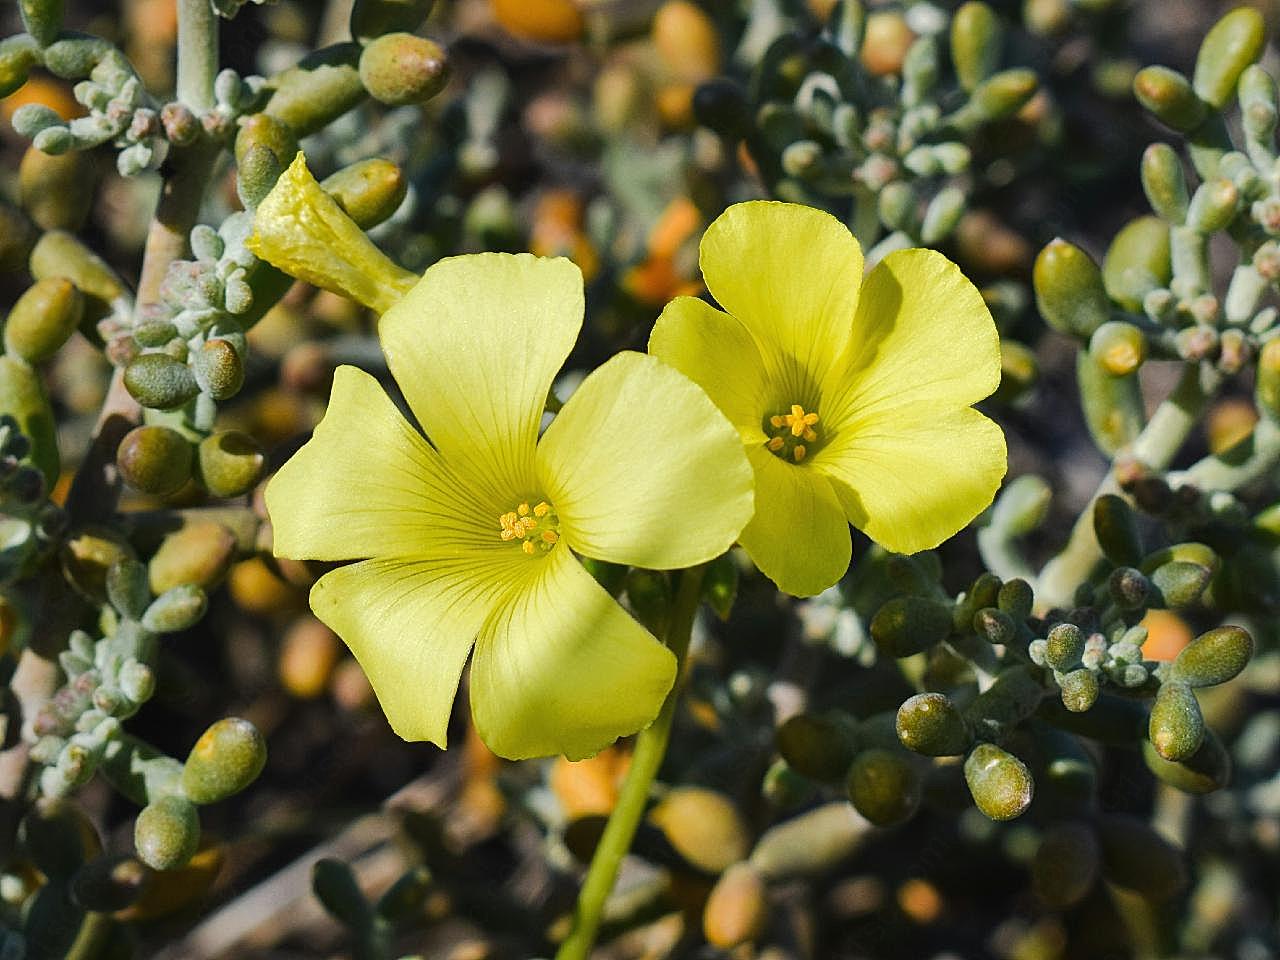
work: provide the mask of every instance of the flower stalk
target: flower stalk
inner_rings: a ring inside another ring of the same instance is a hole
[[[706,564],[685,570],[681,575],[665,640],[677,660],[677,679],[653,723],[637,735],[632,761],[617,802],[594,853],[578,899],[572,930],[556,954],[556,960],[585,960],[595,942],[608,896],[612,890],[622,861],[629,849],[646,806],[651,786],[664,759],[682,686],[681,681],[693,623],[699,602]]]

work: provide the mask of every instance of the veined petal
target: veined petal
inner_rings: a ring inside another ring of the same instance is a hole
[[[863,257],[857,241],[841,222],[823,211],[802,205],[765,201],[734,204],[711,224],[700,243],[700,265],[709,290],[721,306],[747,326],[759,344],[765,365],[793,396],[789,402],[816,405],[815,391],[849,342],[862,279]]]
[[[534,566],[527,580],[515,587],[482,629],[472,661],[470,691],[473,715],[482,740],[498,755],[518,759],[562,753],[574,760],[592,755],[622,736],[636,732],[654,719],[675,678],[676,663],[673,654],[631,618],[586,571],[563,544]]]
[[[486,550],[497,543],[497,509],[480,502],[453,476],[437,454],[398,411],[374,378],[354,367],[342,366],[336,371],[329,406],[313,437],[279,470],[266,487],[266,503],[273,527],[275,555],[299,559],[342,560],[372,557],[404,557]]]
[[[563,539],[575,550],[593,558],[657,569],[685,568],[712,559],[730,547],[753,512],[752,475],[738,434],[698,385],[677,370],[646,354],[627,352],[616,355],[586,378],[547,430],[537,450],[539,484],[558,511]]]
[[[487,253],[446,258],[428,269],[419,283],[380,319],[379,335],[391,369],[419,423],[448,463],[495,501],[534,492],[534,450],[540,421],[552,380],[566,359],[581,328],[584,308],[582,281],[578,268],[567,259]]]
[[[829,481],[809,465],[799,466],[788,463],[761,447],[748,448],[748,455],[755,472],[756,512],[739,539],[757,567],[783,591],[796,596],[815,596],[836,583],[848,569],[851,556],[851,540],[848,521]]]
[[[967,406],[993,393],[1000,380],[1000,353],[997,329],[979,292],[954,263],[935,250],[915,249],[892,252],[870,273],[864,285],[854,324],[854,338],[847,363],[837,372],[842,385],[829,391],[823,421],[836,430],[850,419],[879,414],[898,406],[928,402],[940,407]]]
[[[758,347],[747,328],[737,319],[696,298],[678,297],[667,304],[655,325],[649,339],[649,352],[699,384],[715,404],[738,430],[744,443],[757,443],[766,441],[761,426],[766,410],[768,381]]]
[[[246,245],[259,257],[292,276],[356,300],[380,314],[413,286],[416,278],[385,256],[355,223],[319,185],[309,171],[301,151],[254,212],[254,232]]]
[[[394,731],[406,741],[428,740],[445,748],[447,727],[461,672],[481,626],[494,607],[504,572],[510,576],[510,564],[467,562],[367,560],[329,572],[314,585],[309,598],[313,612],[345,641],[365,672]]]
[[[863,418],[856,426],[846,429],[818,454],[811,466],[830,477],[851,522],[887,549],[903,554],[933,548],[959,531],[991,503],[1006,471],[1006,444],[999,426],[969,406],[945,412],[925,403]]]

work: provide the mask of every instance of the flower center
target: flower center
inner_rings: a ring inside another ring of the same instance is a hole
[[[524,553],[532,555],[539,551],[545,553],[559,541],[558,517],[551,505],[543,500],[532,507],[526,502],[519,503],[516,509],[501,515],[499,519],[501,541],[519,542]]]
[[[804,460],[811,446],[819,440],[819,433],[815,428],[819,421],[819,415],[814,412],[806,412],[801,404],[792,404],[788,413],[772,415],[766,419],[765,431],[770,437],[766,444],[767,448],[778,457],[799,463]]]

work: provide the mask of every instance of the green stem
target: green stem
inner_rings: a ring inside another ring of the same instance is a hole
[[[208,110],[215,106],[214,83],[218,67],[218,23],[209,0],[178,0],[178,24],[176,93],[179,100],[198,113]]]
[[[1203,491],[1233,491],[1270,473],[1280,458],[1280,424],[1265,416],[1256,425],[1251,435],[1227,451],[1204,458],[1184,471],[1170,477],[1171,481],[1188,482]]]
[[[557,952],[555,960],[586,960],[597,935],[607,898],[614,885],[621,862],[629,850],[648,799],[650,788],[664,758],[681,689],[681,677],[706,565],[683,571],[665,640],[677,659],[677,678],[653,724],[638,734],[630,767],[617,804],[610,816],[594,854],[579,896],[572,930]]]
[[[1156,470],[1166,469],[1195,425],[1205,405],[1221,383],[1221,375],[1209,367],[1187,364],[1175,389],[1159,406],[1128,452],[1131,457]],[[1093,503],[1099,496],[1120,490],[1112,467],[1074,524],[1068,543],[1042,570],[1036,584],[1037,603],[1044,607],[1070,605],[1076,587],[1087,580],[1103,556],[1093,528]]]

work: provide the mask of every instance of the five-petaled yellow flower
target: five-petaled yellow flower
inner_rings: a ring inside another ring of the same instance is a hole
[[[752,473],[735,431],[698,386],[654,357],[629,351],[617,355],[589,375],[538,439],[547,391],[578,337],[584,311],[581,274],[569,260],[482,253],[442,260],[381,317],[379,334],[392,373],[426,438],[410,425],[372,377],[350,366],[338,369],[327,414],[312,438],[272,479],[266,494],[278,555],[300,559],[359,560],[322,576],[311,591],[311,606],[349,645],[367,674],[394,729],[404,738],[444,744],[452,702],[469,656],[471,710],[480,736],[497,753],[512,759],[557,753],[582,758],[651,722],[675,678],[674,655],[626,613],[586,571],[574,554],[654,569],[684,568],[707,561],[730,547],[753,512]]]
[[[996,328],[979,293],[954,264],[933,250],[915,249],[891,253],[863,281],[863,258],[857,241],[836,218],[807,206],[761,201],[733,205],[709,227],[700,245],[700,264],[709,291],[727,313],[688,296],[668,304],[652,332],[649,351],[698,382],[737,428],[755,473],[756,512],[739,539],[759,569],[787,593],[811,596],[834,584],[846,572],[851,556],[850,522],[891,551],[910,553],[933,547],[954,534],[990,504],[1006,470],[1006,446],[998,426],[970,407],[998,386],[1001,359]]]

